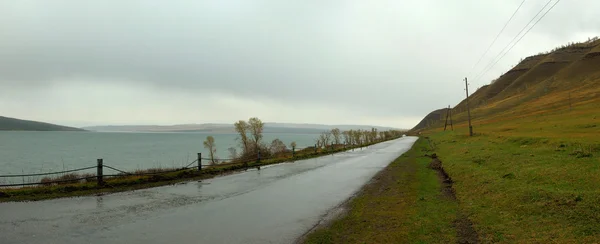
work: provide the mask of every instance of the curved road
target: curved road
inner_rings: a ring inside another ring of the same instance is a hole
[[[318,158],[264,167],[260,171],[254,170],[197,182],[190,182],[177,185],[99,196],[59,199],[35,202],[11,203],[0,203],[0,243],[138,243],[142,244],[153,243],[290,243],[314,226],[331,210],[348,198],[385,166],[410,148],[415,141],[416,137],[405,137],[396,140],[385,142],[366,148]]]

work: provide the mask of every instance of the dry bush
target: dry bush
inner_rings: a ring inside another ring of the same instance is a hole
[[[45,186],[49,186],[52,185],[53,180],[54,182],[53,178],[49,177],[43,177],[40,181],[41,184]]]
[[[54,179],[56,181],[60,181],[62,182],[57,182],[57,184],[68,184],[77,183],[81,180],[76,180],[82,176],[76,173],[67,173],[69,174],[65,174]]]
[[[80,178],[84,178],[85,177],[86,179],[82,180],[87,183],[91,182],[95,182],[97,181],[95,177],[96,177],[96,175],[91,173],[83,173],[85,174],[81,174]]]
[[[160,168],[161,167],[157,168],[141,169],[139,169],[134,171],[133,173],[136,174],[151,174],[167,172],[177,170],[174,168]]]
[[[81,182],[80,178],[91,176],[95,176],[93,174],[89,173],[83,174],[73,173],[69,173],[56,177],[43,177],[40,181],[41,184],[47,186],[57,184],[61,185],[66,184],[70,184],[77,183]]]

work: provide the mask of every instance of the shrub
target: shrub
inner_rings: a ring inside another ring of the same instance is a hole
[[[50,177],[43,177],[40,181],[41,184],[45,186],[49,186],[53,184],[52,183],[54,180]]]

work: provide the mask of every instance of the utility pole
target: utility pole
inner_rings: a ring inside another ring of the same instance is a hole
[[[444,131],[446,131],[448,122],[448,109],[446,115],[445,120]],[[442,114],[439,115],[442,116]]]
[[[469,99],[468,84],[467,77],[465,77],[465,81],[466,99],[466,104],[468,113],[469,131],[469,135],[472,136],[473,136],[473,131],[471,122],[471,118],[469,104]]]
[[[453,131],[453,127],[451,113],[450,105],[448,105],[448,107],[447,111],[445,125],[444,130],[445,132],[448,124],[448,118],[450,118],[450,122],[451,128]]]

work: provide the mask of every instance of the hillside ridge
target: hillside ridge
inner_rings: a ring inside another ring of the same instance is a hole
[[[578,43],[572,43],[556,48],[551,51],[530,56],[523,59],[515,66],[487,85],[481,87],[469,96],[469,105],[473,119],[493,118],[508,112],[514,113],[518,107],[520,112],[526,111],[532,112],[550,107],[567,106],[578,103],[600,100],[600,39],[592,38],[587,41]],[[443,111],[435,110],[423,118],[412,130],[417,131],[433,126],[443,126],[446,112],[444,108]],[[466,99],[464,99],[453,107],[451,113],[455,122],[463,122],[467,120],[466,111]],[[443,116],[438,115],[443,112]]]
[[[42,122],[12,118],[8,117],[0,116],[0,131],[84,131],[83,129],[53,124]]]
[[[212,123],[210,124],[193,124],[171,125],[118,125],[96,126],[83,127],[84,129],[94,131],[117,132],[203,132],[236,133],[233,124],[220,124]],[[396,128],[382,126],[362,125],[333,125],[315,124],[293,123],[286,123],[266,122],[264,132],[269,133],[315,133],[320,134],[321,132],[337,128],[341,130],[359,129],[364,130],[370,130],[371,128],[375,128],[379,130],[395,130]]]

